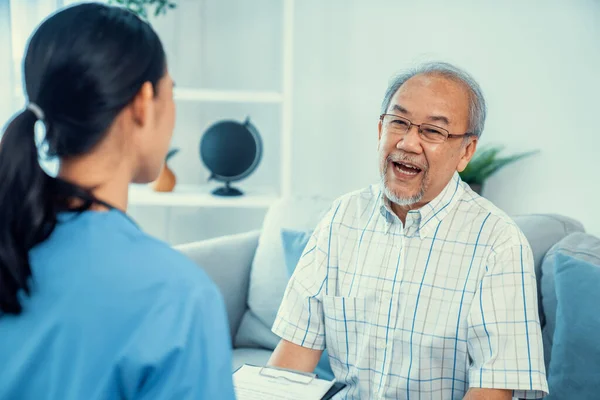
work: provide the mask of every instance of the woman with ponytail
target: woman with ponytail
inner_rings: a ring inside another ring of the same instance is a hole
[[[192,262],[163,243],[144,234],[126,214],[128,184],[152,182],[159,174],[174,128],[173,86],[161,41],[151,27],[126,9],[91,3],[86,3],[63,9],[44,21],[30,39],[22,67],[28,104],[6,126],[0,145],[0,399],[233,399],[229,334],[223,301],[213,282]],[[36,124],[43,126],[45,146],[61,162],[57,177],[49,177],[39,165],[35,131]]]

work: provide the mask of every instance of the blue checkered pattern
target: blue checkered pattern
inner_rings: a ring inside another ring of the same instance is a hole
[[[409,212],[404,226],[394,214],[378,185],[345,196],[338,200],[314,232],[290,281],[272,331],[290,342],[313,349],[328,349],[335,378],[348,386],[336,399],[461,399],[470,387],[509,389],[519,398],[540,398],[547,392],[532,253],[525,237],[512,220],[486,200],[476,194],[456,175],[438,197],[421,209]]]

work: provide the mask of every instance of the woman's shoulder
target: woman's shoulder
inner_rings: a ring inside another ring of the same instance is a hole
[[[202,268],[182,253],[178,251],[167,243],[144,233],[140,233],[135,240],[131,241],[131,246],[127,254],[129,259],[138,261],[134,267],[140,275],[145,275],[144,279],[161,281],[165,284],[170,284],[174,290],[185,290],[186,286],[197,290],[199,286],[211,289],[214,285],[212,281]]]
[[[213,282],[200,266],[166,243],[146,233],[124,214],[114,211],[106,213],[85,213],[79,216],[71,216],[64,218],[47,242],[40,246],[31,253],[34,264],[35,274],[47,278],[48,282],[61,281],[72,278],[88,285],[91,289],[102,288],[118,291],[127,292],[152,288],[150,292],[163,291],[184,294],[191,291],[212,292]]]
[[[197,264],[165,242],[146,233],[124,214],[114,211],[107,213],[82,215],[59,228],[45,250],[40,253],[38,258],[48,259],[51,254],[60,253],[62,261],[72,266],[73,270],[68,268],[72,273],[79,274],[76,264],[86,263],[96,279],[109,280],[112,287],[120,285],[115,282],[120,282],[126,289],[153,287],[157,290],[164,290],[183,293],[196,290],[212,292],[213,282]]]

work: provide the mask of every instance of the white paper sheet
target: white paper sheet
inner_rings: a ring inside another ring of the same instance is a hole
[[[311,378],[303,375],[281,370],[268,369],[261,375],[261,371],[262,367],[258,367],[249,365],[245,365],[233,374],[233,379],[237,400],[319,400],[325,395],[335,382],[318,379],[311,380]],[[269,376],[264,376],[265,372]]]

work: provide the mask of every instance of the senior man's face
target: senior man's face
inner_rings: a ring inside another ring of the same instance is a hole
[[[411,209],[419,208],[434,199],[447,185],[455,172],[464,170],[476,149],[476,138],[452,138],[440,143],[430,143],[423,139],[414,125],[405,135],[400,135],[384,123],[379,122],[379,154],[381,179],[387,196],[392,203]],[[443,128],[451,134],[463,134],[468,131],[469,119],[469,91],[464,85],[439,75],[417,75],[404,83],[394,95],[386,113],[403,117],[415,124],[427,123]]]

